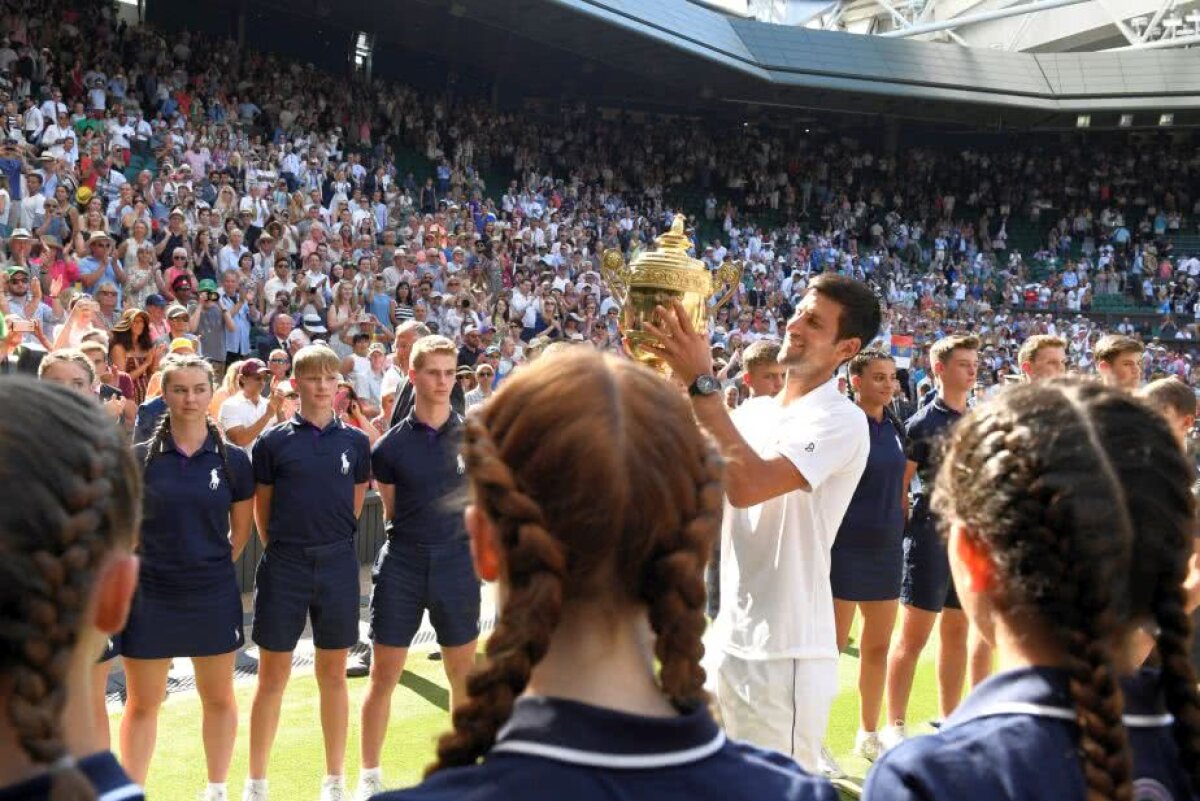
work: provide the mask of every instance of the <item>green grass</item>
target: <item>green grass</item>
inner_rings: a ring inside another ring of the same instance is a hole
[[[414,653],[392,702],[392,717],[383,757],[386,783],[393,788],[416,783],[432,758],[435,739],[448,727],[448,691],[441,663],[427,660],[424,653]],[[320,735],[318,698],[315,680],[311,675],[293,677],[288,688],[270,769],[271,797],[296,801],[315,799],[324,770],[323,743]],[[195,693],[172,696],[164,705],[160,716],[158,746],[147,783],[148,797],[168,801],[191,801],[206,784],[205,765],[200,733],[200,703]],[[857,679],[858,660],[852,643],[851,653],[843,656],[839,666],[839,695],[833,706],[827,744],[857,785],[869,764],[851,755],[858,720]],[[237,687],[240,723],[229,783],[231,798],[238,798],[247,772],[248,720],[253,684],[248,682]],[[925,722],[937,715],[932,641],[918,670],[909,716],[910,721]],[[358,713],[367,685],[365,678],[350,680],[351,722],[347,758],[347,781],[352,791],[357,781],[359,737]],[[111,716],[115,746],[119,712]]]

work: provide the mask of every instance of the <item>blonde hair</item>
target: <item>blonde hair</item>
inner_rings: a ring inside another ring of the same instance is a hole
[[[931,363],[946,364],[955,350],[961,349],[975,351],[980,348],[980,339],[973,335],[951,335],[938,340],[931,346],[929,355]]]
[[[1060,337],[1049,335],[1034,335],[1025,340],[1019,350],[1018,357],[1018,366],[1028,363],[1033,363],[1041,351],[1045,349],[1059,348],[1065,351],[1068,343]]]
[[[436,335],[422,337],[415,342],[410,356],[410,364],[413,369],[420,369],[423,365],[425,358],[430,355],[450,355],[457,359],[458,351],[453,342],[448,338]]]
[[[293,360],[293,375],[298,378],[319,375],[340,375],[341,360],[333,350],[324,345],[310,345],[302,348],[297,352]]]

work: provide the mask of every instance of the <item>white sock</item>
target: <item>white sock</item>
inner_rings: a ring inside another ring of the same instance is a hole
[[[331,784],[335,784],[339,786],[344,786],[345,782],[344,775],[326,775],[323,780],[322,786],[326,786]]]
[[[210,798],[227,798],[227,787],[226,783],[213,783],[209,782],[207,788],[207,793]]]
[[[266,790],[269,782],[266,778],[259,779],[247,778],[246,782],[246,786],[255,789],[259,789]]]
[[[369,779],[374,779],[382,783],[382,767],[377,767],[375,768],[362,768],[360,772],[360,782]]]

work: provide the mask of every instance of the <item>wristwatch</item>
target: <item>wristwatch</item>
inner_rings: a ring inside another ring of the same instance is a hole
[[[696,378],[688,388],[688,393],[690,397],[707,396],[712,395],[718,392],[721,386],[717,378],[710,374],[702,374]]]

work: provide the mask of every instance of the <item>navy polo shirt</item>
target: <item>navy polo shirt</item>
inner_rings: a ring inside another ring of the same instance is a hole
[[[111,752],[104,751],[79,760],[78,766],[96,790],[99,801],[143,801],[145,797],[142,791],[124,772]],[[14,785],[0,788],[0,801],[47,801],[50,797],[51,780],[48,773]]]
[[[166,587],[196,588],[227,577],[232,565],[229,512],[232,504],[253,497],[254,480],[249,458],[242,449],[227,445],[228,469],[212,434],[191,457],[179,451],[171,437],[165,437],[144,473],[143,519],[139,547],[141,558],[140,576],[142,581]],[[149,441],[134,446],[139,464],[144,464]]]
[[[1082,765],[1078,752],[1078,733],[1066,672],[1051,668],[1025,668],[998,674],[982,682],[934,734],[911,739],[884,754],[868,775],[863,797],[866,801],[892,801],[908,799],[969,799],[976,801],[1069,801],[1087,797]],[[1157,672],[1145,670],[1121,682],[1125,697],[1124,721],[1133,754],[1134,798],[1184,801],[1195,797],[1181,764],[1171,731],[1172,718],[1162,706]]]
[[[463,417],[454,411],[440,428],[434,429],[419,420],[414,410],[376,442],[371,454],[371,466],[377,481],[394,487],[393,518],[387,525],[388,536],[423,545],[438,545],[464,541],[467,537],[462,512],[466,497],[467,484],[461,450],[463,439]],[[463,501],[454,503],[456,495]]]
[[[835,548],[860,547],[875,548],[892,538],[898,548],[904,524],[903,509],[901,501],[906,460],[903,438],[892,418],[885,414],[881,422],[868,415],[870,449],[866,466],[839,529],[835,543]]]
[[[916,495],[912,515],[913,521],[925,521],[931,516],[930,498],[939,466],[943,441],[949,429],[962,415],[947,405],[939,394],[933,401],[920,408],[906,423],[907,459],[916,463],[921,489]]]
[[[438,772],[417,787],[376,796],[377,801],[497,801],[518,798],[524,801],[563,801],[676,801],[837,801],[837,793],[826,780],[808,775],[787,756],[727,739],[705,708],[671,718],[644,717],[561,699],[522,696],[515,704],[513,714],[482,764]]]
[[[314,546],[353,540],[358,526],[354,506],[355,487],[370,479],[370,445],[366,434],[345,424],[337,416],[324,428],[318,428],[298,414],[291,419],[275,425],[260,435],[253,446],[252,458],[255,483],[273,487],[268,532],[269,542],[301,546]]]

